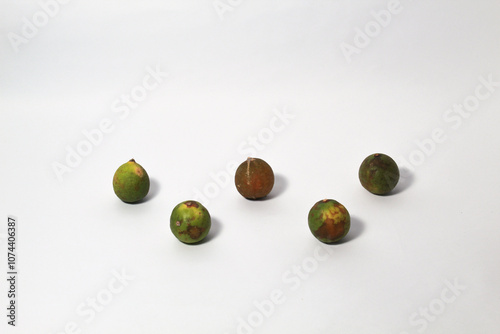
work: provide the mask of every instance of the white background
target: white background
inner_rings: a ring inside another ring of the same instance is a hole
[[[73,1],[53,7],[53,15],[45,23],[40,1],[0,1],[0,154],[1,268],[6,268],[6,216],[13,215],[19,220],[18,261],[19,274],[18,327],[7,326],[4,306],[0,316],[2,333],[44,333],[108,333],[490,333],[500,332],[499,154],[500,86],[478,89],[488,95],[465,118],[449,111],[455,105],[472,102],[482,78],[500,82],[499,1],[401,0],[400,8],[364,45],[358,29],[378,27],[373,15],[387,8],[389,1],[374,1],[355,4],[351,1],[231,1],[231,10],[218,13],[212,1]],[[169,231],[169,216],[176,203],[195,197],[196,189],[206,194],[205,204],[214,220],[207,242],[194,246],[179,243]],[[247,201],[239,195],[225,171],[228,164],[243,162],[250,153],[266,160],[276,172],[276,186],[268,201]],[[345,205],[353,218],[351,231],[344,243],[323,247],[308,230],[307,213],[315,202],[324,198],[333,198]],[[369,194],[360,185],[356,174],[363,158],[377,151],[389,154],[399,163],[403,176],[394,194],[382,197]],[[146,202],[134,205],[122,203],[112,191],[112,178],[116,169],[132,157],[146,169],[153,183]],[[96,129],[107,118],[112,126],[85,156],[59,179],[53,165],[67,165],[68,149],[85,148],[85,131]],[[124,117],[122,95],[138,92],[150,68],[169,75]],[[76,310],[95,297],[108,302],[93,318]],[[19,38],[34,19],[42,20],[36,32],[15,47],[11,41],[15,33]],[[131,276],[119,293],[108,294],[116,271]],[[7,305],[7,281],[0,279],[1,305]],[[261,303],[274,292],[283,294],[280,304]],[[276,121],[276,111],[291,114],[287,124]],[[347,58],[341,48],[347,44],[359,48]],[[251,152],[251,137],[260,137],[257,151]],[[430,143],[433,133],[442,132],[439,143]],[[447,287],[449,283],[461,286],[455,295]],[[267,305],[267,316],[255,304]],[[280,127],[270,135],[272,123]]]

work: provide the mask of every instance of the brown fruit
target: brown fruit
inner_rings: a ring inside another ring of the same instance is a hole
[[[248,199],[259,199],[267,196],[271,191],[274,185],[274,174],[272,168],[264,160],[257,158],[249,158],[239,166],[235,174],[235,182],[238,192],[244,197]]]

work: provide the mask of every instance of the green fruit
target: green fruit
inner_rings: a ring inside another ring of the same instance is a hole
[[[189,201],[185,201],[179,204],[174,208],[170,218],[170,227],[172,232],[177,239],[185,243],[195,243],[204,239],[209,232],[211,225],[211,218],[209,212],[203,205],[195,201],[191,200]]]
[[[120,166],[116,171],[113,178],[113,188],[116,195],[124,202],[131,203],[137,202],[143,199],[148,193],[150,185],[150,181],[147,173],[143,167],[131,159],[131,160]]]
[[[386,194],[395,188],[399,180],[399,169],[395,161],[390,157],[384,154],[378,153],[369,156],[363,161],[359,169],[359,178],[362,186],[373,194],[382,195]]]
[[[274,185],[274,174],[272,168],[264,160],[257,158],[249,158],[239,166],[235,174],[235,184],[238,191],[242,196],[248,199],[258,199],[266,197],[271,191]]]
[[[309,227],[313,235],[319,240],[325,243],[333,243],[339,241],[346,236],[350,228],[350,216],[347,210],[343,205],[336,201],[331,199],[326,199],[316,203],[311,209],[309,213],[308,220]]]

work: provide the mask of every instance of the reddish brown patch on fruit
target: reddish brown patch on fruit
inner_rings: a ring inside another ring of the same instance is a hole
[[[200,206],[195,202],[189,201],[184,204],[189,208],[194,207],[194,208],[198,208]]]
[[[318,229],[316,233],[317,237],[326,239],[330,240],[334,240],[340,237],[344,234],[345,230],[345,223],[346,222],[342,221],[335,223],[334,219],[327,218],[329,219],[326,219],[322,226]]]
[[[198,227],[194,226],[190,226],[187,228],[187,232],[192,239],[198,239],[202,233],[203,233],[205,229],[203,228]]]

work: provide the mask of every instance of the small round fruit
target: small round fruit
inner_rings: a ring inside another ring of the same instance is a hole
[[[274,185],[274,174],[272,168],[264,160],[257,158],[249,158],[239,166],[235,174],[235,184],[238,191],[242,196],[248,199],[258,199],[266,197],[271,191]]]
[[[363,161],[359,169],[359,179],[363,187],[373,194],[382,195],[386,194],[393,190],[397,184],[400,176],[399,169],[395,161],[387,155],[381,153],[377,153],[369,156]]]
[[[113,178],[113,186],[115,194],[124,202],[131,203],[137,202],[143,199],[148,193],[150,186],[150,182],[148,174],[142,166],[137,163],[132,158],[131,160],[120,166],[116,171]]]
[[[347,210],[343,205],[336,201],[331,199],[324,199],[324,200],[317,202],[311,209],[309,213],[308,220],[309,227],[313,235],[319,240],[325,243],[333,243],[339,241],[346,236],[350,228],[350,216]]]
[[[196,201],[191,200],[189,201],[185,201],[177,205],[173,210],[170,219],[170,228],[175,237],[182,242],[187,243],[195,243],[204,239],[209,232],[211,225],[211,218],[209,212],[203,205]]]

